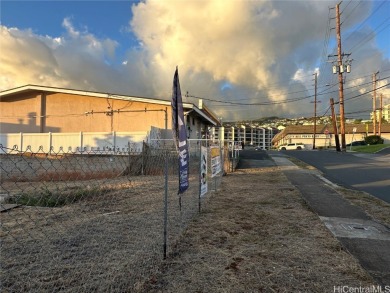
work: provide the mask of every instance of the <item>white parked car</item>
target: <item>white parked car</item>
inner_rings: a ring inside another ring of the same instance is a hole
[[[291,143],[284,145],[280,145],[278,148],[279,151],[284,150],[301,150],[305,149],[305,145],[301,143]]]

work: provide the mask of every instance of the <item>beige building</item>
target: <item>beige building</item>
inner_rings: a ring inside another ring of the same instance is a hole
[[[6,134],[17,133],[77,133],[81,132],[98,133],[126,132],[147,133],[153,128],[170,130],[172,121],[171,101],[106,93],[30,85],[24,86],[0,92],[0,130],[2,137]],[[211,127],[218,125],[218,120],[210,109],[204,110],[190,103],[183,103],[187,128],[188,138],[200,138]]]
[[[272,141],[274,147],[277,147],[283,144],[292,143],[303,143],[307,149],[312,149],[314,133],[314,125],[291,125],[288,126],[275,136]],[[364,140],[365,137],[369,135],[373,135],[373,124],[345,124],[345,135],[346,145],[354,141]],[[316,125],[316,135],[315,144],[317,148],[326,147],[335,147],[335,139],[332,125]],[[381,124],[381,136],[386,144],[390,144],[390,123]],[[341,137],[339,134],[339,140],[341,144]],[[376,130],[378,131],[378,125]]]

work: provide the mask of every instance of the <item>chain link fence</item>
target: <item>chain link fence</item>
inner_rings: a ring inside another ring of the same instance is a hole
[[[178,153],[164,141],[158,149],[144,143],[142,152],[134,152],[131,143],[127,149],[117,150],[76,151],[32,149],[21,152],[17,148],[7,149],[0,146],[0,156],[1,250],[0,261],[1,265],[0,278],[2,292],[142,292],[144,282],[150,280],[163,262],[164,253],[172,253],[175,244],[190,221],[199,211],[212,190],[221,187],[223,174],[234,170],[236,160],[225,146],[221,146],[220,151],[223,170],[212,179],[210,165],[208,175],[210,184],[207,196],[200,196],[200,145],[209,146],[211,141],[190,140],[190,188],[178,199]]]

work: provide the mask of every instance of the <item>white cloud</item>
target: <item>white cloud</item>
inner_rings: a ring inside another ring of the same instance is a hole
[[[74,27],[72,23],[70,17],[69,19],[68,17],[63,20],[62,25],[66,30],[69,36],[73,38],[78,38],[80,36],[80,32],[77,31]]]
[[[303,84],[307,86],[313,86],[314,84],[314,74],[317,73],[317,77],[319,77],[320,73],[319,69],[318,67],[311,71],[305,71],[304,69],[300,68],[297,70],[293,76],[292,80],[295,81],[301,82]]]
[[[0,71],[3,78],[1,86],[2,89],[18,86],[29,83],[36,83],[39,79],[41,83],[58,84],[58,77],[54,69],[58,66],[56,59],[52,53],[51,49],[46,45],[47,39],[36,36],[29,30],[23,31],[13,28],[9,29],[3,26],[0,26],[1,42],[2,53],[0,56]]]
[[[108,39],[100,40],[90,34],[78,32],[72,25],[69,19],[64,19],[64,25],[67,29],[67,34],[59,37],[40,36],[35,34],[30,30],[20,30],[16,28],[8,28],[0,25],[2,49],[2,53],[0,56],[0,71],[3,77],[0,86],[1,90],[28,84],[36,84],[50,86],[68,87],[85,89],[86,84],[92,89],[99,89],[110,84],[114,84],[118,85],[115,80],[118,73],[113,74],[107,78],[107,74],[112,73],[112,69],[104,61],[115,58],[115,49],[118,42]],[[108,80],[113,77],[113,82]],[[113,90],[112,86],[109,90]]]
[[[377,86],[378,90],[377,91],[377,95],[378,97],[382,94],[385,98],[389,99],[390,97],[390,88],[388,87],[383,87],[389,83],[389,82],[388,78],[387,80],[381,80],[377,82]]]
[[[30,83],[154,97],[169,98],[174,70],[178,64],[183,93],[188,90],[192,95],[218,100],[235,101],[246,103],[278,102],[284,99],[298,98],[311,93],[313,74],[316,70],[324,79],[327,72],[319,72],[318,61],[321,57],[323,42],[329,7],[334,5],[334,1],[240,1],[230,0],[184,1],[160,1],[146,0],[132,5],[133,17],[125,28],[130,28],[137,37],[137,48],[130,48],[125,56],[116,57],[116,51],[119,45],[115,40],[98,38],[85,28],[81,32],[73,24],[74,19],[66,18],[63,22],[64,34],[57,36],[39,36],[30,31],[1,26],[0,89],[5,89]],[[312,112],[312,106],[307,99],[300,102],[269,106],[245,106],[241,108],[208,102],[224,120],[276,115],[283,116]],[[362,45],[358,54],[354,55],[353,75],[362,76],[389,63],[388,58],[380,55],[373,40]],[[344,30],[352,26],[368,12],[369,2],[363,2],[349,18]],[[230,88],[221,89],[223,84],[230,84]]]

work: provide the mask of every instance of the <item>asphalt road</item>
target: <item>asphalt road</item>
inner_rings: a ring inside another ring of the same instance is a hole
[[[349,188],[367,192],[376,197],[390,203],[390,147],[379,154],[363,154],[346,152],[324,151],[283,151],[279,153],[294,157],[316,168],[322,172],[324,177],[337,184]]]

